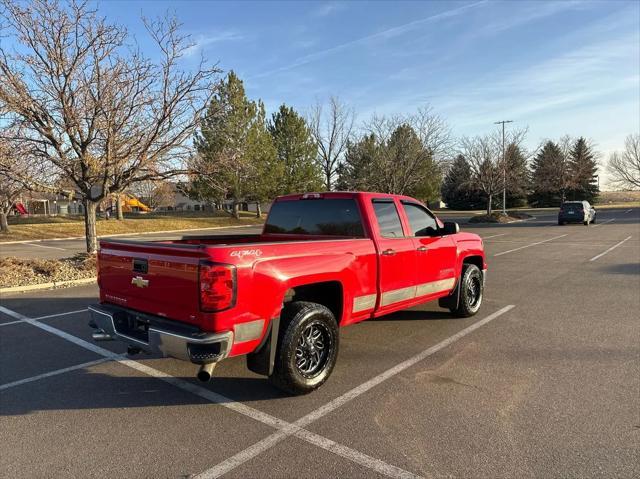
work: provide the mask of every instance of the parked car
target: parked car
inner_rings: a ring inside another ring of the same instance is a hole
[[[271,208],[262,234],[250,235],[186,237],[175,241],[142,242],[118,240],[102,240],[98,258],[99,303],[90,307],[95,340],[119,340],[128,344],[131,355],[144,351],[185,360],[200,365],[198,379],[209,380],[215,365],[225,357],[246,355],[248,368],[267,377],[278,387],[293,394],[309,393],[327,380],[336,363],[339,346],[339,327],[435,300],[458,317],[474,316],[482,304],[486,265],[482,239],[473,233],[460,232],[457,223],[442,223],[422,203],[410,197],[375,193],[334,192],[284,196],[276,199]]]
[[[590,223],[596,223],[596,210],[586,201],[566,201],[561,206],[558,215],[558,224],[563,225],[566,223],[575,223],[580,222],[587,226]]]

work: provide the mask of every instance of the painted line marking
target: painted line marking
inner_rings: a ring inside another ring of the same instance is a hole
[[[363,466],[393,478],[408,479],[421,477],[375,458],[370,457],[360,452],[309,431],[301,429],[298,425],[277,418],[217,393],[132,360],[90,343],[44,323],[39,323],[34,319],[0,306],[0,311],[10,316],[44,330],[104,357],[101,361],[111,360],[168,383],[178,388],[203,398],[215,404],[220,405],[278,430],[269,437],[273,445],[285,438],[294,435],[317,446],[351,460]],[[259,451],[249,456],[242,462],[237,462],[233,469],[261,452]],[[29,382],[37,380],[32,378]],[[276,436],[275,442],[273,436]]]
[[[594,227],[598,227],[612,222],[615,221],[615,218],[611,219],[597,224],[595,225],[592,226]]]
[[[101,358],[96,360],[87,362],[64,368],[52,371],[27,378],[0,385],[0,390],[4,390],[35,381],[46,378],[62,374],[76,370],[111,361],[109,358]]]
[[[57,250],[66,251],[66,249],[62,248],[49,246],[41,245],[33,243],[25,243],[29,246],[31,246],[41,248],[53,249]]]
[[[493,320],[513,309],[516,305],[508,305],[435,345],[358,386],[308,414],[292,424],[296,426],[303,428],[318,420],[378,385],[455,342]],[[225,474],[270,448],[285,438],[288,434],[284,431],[278,431],[273,434],[195,477],[199,479],[217,478]],[[302,437],[296,433],[296,437]]]
[[[552,241],[556,239],[557,239],[568,236],[568,234],[564,234],[558,236],[541,241],[522,246],[517,248],[494,254],[494,257],[500,256],[506,254],[518,251],[527,248],[534,246]]]
[[[485,237],[482,237],[483,240],[489,239],[501,236],[507,235],[509,233],[503,233],[501,234],[497,234]]]
[[[615,249],[620,246],[627,241],[632,238],[632,236],[628,236],[628,237],[599,254],[589,260],[591,262],[592,262],[600,258]]]
[[[628,213],[632,211],[632,209],[629,209],[624,212],[624,213]]]
[[[0,326],[5,326],[15,324],[23,323],[23,321],[21,320],[15,320],[17,321],[13,321],[1,323],[0,322]]]
[[[88,307],[83,309],[66,312],[48,315],[37,317],[32,319],[39,321],[40,320],[64,316],[68,315],[77,314],[88,311]]]

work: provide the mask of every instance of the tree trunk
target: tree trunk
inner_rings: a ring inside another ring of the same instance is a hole
[[[0,212],[0,231],[3,233],[9,233],[10,231],[7,219],[7,215],[6,212]]]
[[[89,199],[85,199],[84,204],[85,231],[87,251],[89,253],[95,253],[97,249],[96,215],[97,203]]]
[[[118,195],[116,199],[116,203],[117,217],[118,220],[124,220],[123,212],[122,207],[122,195]]]
[[[233,206],[233,216],[235,219],[239,219],[240,218],[239,209],[239,203],[236,201],[234,201]]]
[[[256,216],[257,218],[261,218],[262,216],[261,204],[260,201],[257,201],[256,204]]]
[[[489,196],[488,194],[487,207],[487,215],[491,215],[492,211],[492,196],[494,196],[490,194]]]

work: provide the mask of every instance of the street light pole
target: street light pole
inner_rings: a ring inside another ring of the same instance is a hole
[[[501,121],[494,122],[494,124],[502,124],[502,149],[503,171],[503,214],[505,215],[507,214],[506,209],[506,168],[505,145],[505,124],[513,122],[512,120],[505,120]]]

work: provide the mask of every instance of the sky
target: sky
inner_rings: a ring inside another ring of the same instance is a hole
[[[225,71],[233,70],[244,80],[248,97],[263,100],[269,113],[284,102],[303,112],[333,94],[354,108],[361,122],[377,114],[411,113],[428,105],[448,122],[456,136],[490,133],[498,120],[514,120],[513,127],[529,127],[527,146],[534,149],[543,139],[568,135],[588,137],[604,155],[623,147],[625,135],[640,132],[640,1],[603,1],[484,1],[358,1],[250,2],[177,1],[99,2],[99,10],[112,21],[125,25],[145,49],[148,44],[139,16],[155,17],[169,11],[176,15],[195,44],[183,56],[184,68],[193,68],[202,55]]]

